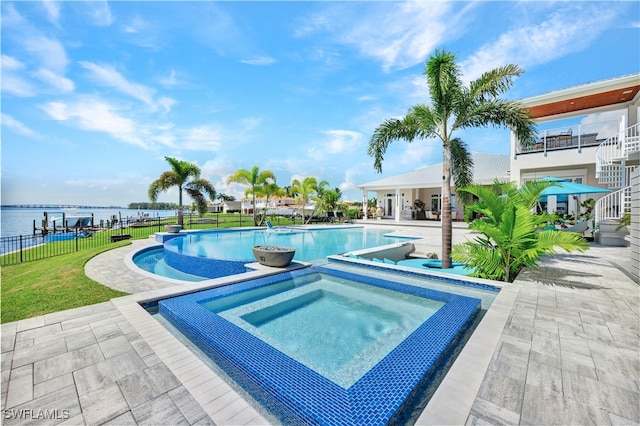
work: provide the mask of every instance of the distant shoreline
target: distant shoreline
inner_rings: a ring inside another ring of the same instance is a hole
[[[128,207],[118,206],[95,206],[79,205],[57,204],[6,204],[8,205],[2,204],[0,208],[18,208],[49,209],[128,209]]]

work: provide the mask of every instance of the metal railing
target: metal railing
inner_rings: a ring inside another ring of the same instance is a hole
[[[597,147],[596,154],[596,177],[603,180],[607,180],[607,174],[612,166],[620,166],[620,161],[625,158],[631,153],[640,151],[640,124],[635,124],[623,130],[608,138]],[[618,173],[622,173],[621,167]]]
[[[623,217],[625,213],[630,212],[631,206],[631,185],[616,191],[608,194],[599,199],[596,203],[595,208],[595,220],[597,224],[608,220],[619,220]]]
[[[44,232],[40,231],[31,235],[24,235],[4,237],[0,238],[0,265],[4,266],[37,260],[105,246],[121,240],[147,238],[157,232],[165,231],[164,225],[177,223],[177,217],[161,218],[134,218],[124,219],[101,226],[77,228]],[[192,215],[184,215],[183,228],[191,230],[200,229],[216,229],[222,224],[226,227],[234,227],[253,226],[253,216],[238,214],[234,215],[219,215],[203,217]],[[278,224],[280,219],[275,219]]]
[[[516,154],[541,153],[545,154],[550,151],[569,149],[575,149],[580,150],[584,147],[594,147],[599,145],[603,139],[598,139],[598,134],[611,134],[617,127],[617,120],[609,120],[601,122],[585,124],[580,124],[558,128],[547,129],[539,131],[534,141],[524,142],[519,142],[516,146]]]

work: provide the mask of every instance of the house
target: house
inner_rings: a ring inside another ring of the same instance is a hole
[[[255,206],[257,212],[263,212],[266,208],[266,214],[271,215],[278,215],[285,216],[294,215],[299,208],[294,197],[276,197],[267,199],[263,197],[257,197],[255,201],[256,205]],[[253,214],[253,198],[244,198],[241,203],[242,213],[245,214]]]
[[[528,98],[521,101],[529,110],[538,123],[539,134],[535,141],[519,141],[512,132],[511,139],[510,177],[521,185],[529,180],[549,176],[554,176],[590,185],[610,188],[612,192],[603,196],[587,194],[574,197],[549,197],[547,211],[578,211],[577,203],[588,196],[596,200],[595,213],[596,241],[608,245],[627,245],[623,235],[616,231],[618,221],[628,212],[631,216],[631,230],[630,239],[633,274],[639,276],[640,246],[640,128],[638,121],[640,102],[640,73],[619,77],[580,85]]]
[[[368,192],[375,192],[378,206],[374,216],[399,221],[403,219],[418,219],[416,205],[424,204],[426,212],[424,219],[439,219],[441,208],[441,195],[443,166],[442,162],[406,173],[381,179],[357,186],[363,190],[363,205],[367,205]],[[495,181],[506,182],[510,180],[509,171],[510,161],[508,156],[492,154],[475,153],[471,155],[474,163],[473,174],[474,183],[490,185]],[[455,188],[452,188],[452,219],[459,220],[464,219],[464,213],[456,204]],[[365,220],[373,213],[365,211]]]
[[[511,178],[520,184],[547,176],[553,176],[588,185],[606,187],[616,191],[629,187],[633,171],[637,169],[640,149],[638,119],[638,110],[640,95],[640,73],[581,85],[521,100],[537,121],[539,133],[535,141],[518,141],[513,132],[511,136]],[[598,199],[602,196],[588,194],[574,199],[550,199],[547,207],[548,211],[576,212],[578,201],[588,196]],[[619,218],[618,213],[625,211],[623,205],[618,209],[600,209],[600,221],[611,217]]]
[[[640,72],[610,79],[583,84],[520,100],[537,121],[538,136],[533,140],[520,142],[512,131],[510,139],[510,154],[507,160],[485,154],[474,154],[474,182],[489,185],[494,179],[514,181],[521,185],[528,181],[551,176],[589,185],[612,189],[609,194],[584,194],[572,196],[549,196],[543,203],[548,212],[580,212],[579,204],[588,198],[596,200],[594,223],[598,229],[594,237],[602,244],[627,245],[624,236],[615,228],[626,212],[631,216],[630,242],[633,274],[640,276],[640,125],[638,121],[640,102]],[[374,216],[397,220],[415,218],[413,206],[416,200],[424,201],[427,210],[440,211],[442,163],[358,186],[364,191],[364,205],[366,205],[368,192],[375,191],[378,205]],[[453,211],[452,217],[458,220],[464,217],[461,211]],[[451,201],[455,210],[455,195]]]
[[[236,211],[240,211],[241,206],[241,202],[237,201],[229,201],[225,200],[217,203],[212,204],[208,209],[209,212],[218,213],[227,213]]]

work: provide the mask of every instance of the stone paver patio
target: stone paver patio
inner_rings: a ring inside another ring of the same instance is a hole
[[[564,254],[543,260],[540,270],[522,272],[514,284],[505,286],[416,424],[640,424],[640,284],[628,272],[629,248],[594,245],[584,254]],[[141,308],[138,302],[224,283],[225,279],[181,285],[129,270],[130,254],[153,241],[134,241],[132,245],[97,256],[86,265],[86,274],[94,280],[133,294],[113,301],[1,325],[2,424],[111,424],[269,424],[269,415],[255,410],[241,395]],[[406,228],[405,232],[424,237],[425,245],[439,248],[440,229],[436,227]],[[467,230],[455,229],[454,240],[465,237]],[[249,273],[249,278],[273,272],[265,269]]]

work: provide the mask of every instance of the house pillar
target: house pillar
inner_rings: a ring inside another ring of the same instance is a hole
[[[402,204],[400,194],[400,189],[396,187],[395,194],[395,212],[394,217],[395,215],[395,222],[400,222],[400,216],[402,208]]]
[[[363,220],[367,220],[368,216],[368,205],[367,192],[365,188],[363,188],[362,208],[363,210]]]
[[[557,196],[555,195],[550,195],[548,196],[547,197],[547,213],[548,213],[552,214],[556,212],[557,208]]]

